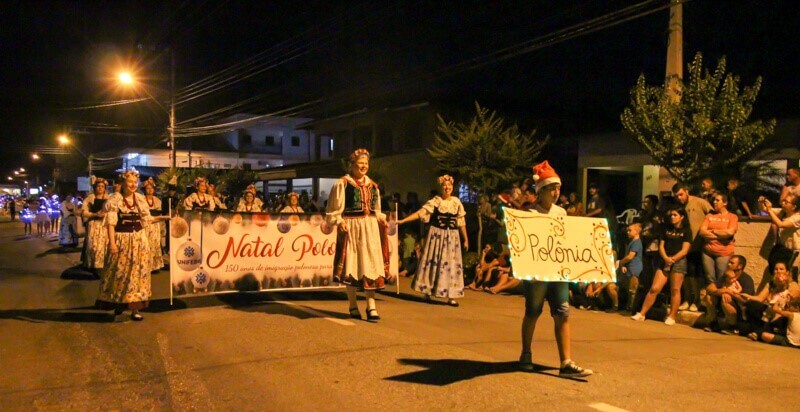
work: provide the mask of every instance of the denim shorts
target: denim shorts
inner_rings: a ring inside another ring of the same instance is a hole
[[[687,260],[685,257],[670,266],[670,265],[665,262],[663,262],[662,270],[666,276],[671,272],[680,273],[686,275],[688,267]]]
[[[524,281],[525,311],[525,315],[529,317],[537,317],[542,313],[544,300],[547,299],[552,317],[569,317],[569,284],[566,282],[552,282]]]

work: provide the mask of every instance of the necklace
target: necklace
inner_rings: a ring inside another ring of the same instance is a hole
[[[154,199],[151,195],[150,197],[146,197],[146,200],[148,205],[151,209],[154,208]],[[151,200],[152,198],[152,202]]]
[[[133,202],[133,204],[129,204],[126,197],[123,196],[123,202],[126,207],[130,210],[131,209],[138,209],[137,203],[136,203],[135,199],[135,195],[132,196]]]
[[[199,205],[205,205],[206,203],[205,195],[198,192],[197,194],[198,202]]]

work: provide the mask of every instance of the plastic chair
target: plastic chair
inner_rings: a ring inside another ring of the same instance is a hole
[[[619,224],[626,225],[630,225],[639,214],[638,210],[630,208],[632,209],[627,209],[617,216],[617,220]]]

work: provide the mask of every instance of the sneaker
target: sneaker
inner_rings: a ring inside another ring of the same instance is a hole
[[[637,321],[643,321],[645,320],[645,316],[638,312],[631,316],[631,318],[632,320]]]
[[[532,362],[532,355],[529,351],[521,354],[519,361],[519,368],[523,371],[530,372],[534,371],[534,366]]]
[[[664,321],[665,325],[670,326],[676,325],[674,324],[676,323],[675,319],[671,318],[672,317],[667,317]]]
[[[564,377],[571,378],[584,377],[592,375],[593,371],[589,369],[585,369],[580,367],[574,362],[570,362],[565,366],[561,367],[559,371],[559,376]]]
[[[699,311],[698,307],[694,304],[691,304],[688,309],[691,312],[699,312]]]
[[[682,311],[685,310],[689,309],[689,304],[688,302],[685,302],[681,303],[678,309]]]

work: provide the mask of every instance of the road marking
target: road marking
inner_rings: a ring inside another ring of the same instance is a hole
[[[347,326],[355,326],[354,323],[347,320],[340,319],[331,317],[323,313],[308,307],[296,304],[297,303],[286,301],[274,301],[274,303],[282,304],[286,305],[291,306],[296,309],[301,311],[312,315],[332,322],[340,325]]]
[[[594,403],[587,405],[590,407],[597,410],[604,412],[629,412],[627,410],[610,405],[605,403],[600,402],[598,403]]]
[[[156,337],[158,344],[170,391],[171,403],[174,410],[213,410],[215,409],[208,391],[200,375],[185,365],[182,365],[169,355],[169,340],[167,336],[162,333],[157,333]]]

